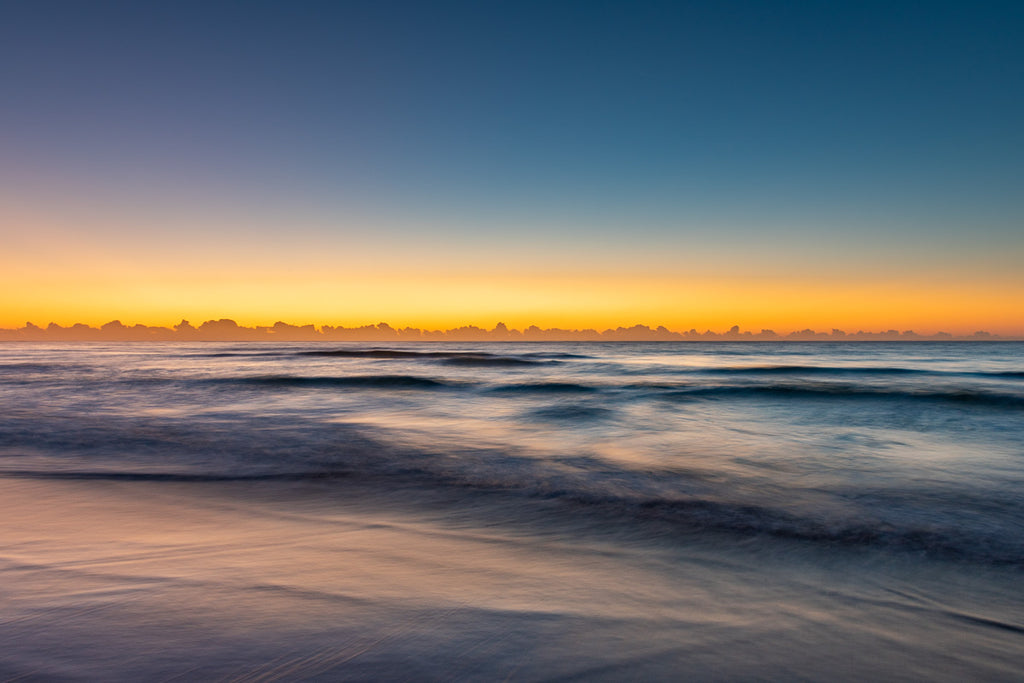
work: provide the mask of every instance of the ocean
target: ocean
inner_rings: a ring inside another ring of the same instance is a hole
[[[1024,343],[679,343],[306,343],[9,343],[0,345],[0,680],[274,680],[435,681],[646,680],[1020,680],[1024,664]]]

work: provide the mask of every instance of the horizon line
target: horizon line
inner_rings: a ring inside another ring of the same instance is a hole
[[[295,325],[279,321],[270,326],[242,326],[228,318],[208,320],[195,327],[186,319],[173,326],[124,325],[120,320],[113,320],[98,327],[78,323],[65,327],[53,322],[42,328],[28,321],[22,328],[0,328],[0,341],[275,341],[438,342],[449,341],[472,342],[557,341],[593,342],[700,341],[1024,341],[1024,336],[1004,336],[979,330],[969,335],[956,335],[942,331],[931,334],[918,334],[912,330],[858,331],[852,334],[835,327],[828,332],[819,332],[809,328],[782,334],[763,328],[759,332],[743,331],[738,324],[721,333],[708,329],[700,333],[695,327],[685,332],[673,331],[661,325],[654,328],[643,324],[599,330],[592,328],[581,329],[541,328],[534,325],[518,330],[499,322],[490,330],[470,324],[440,331],[413,327],[395,328],[385,322],[354,327],[309,324]]]

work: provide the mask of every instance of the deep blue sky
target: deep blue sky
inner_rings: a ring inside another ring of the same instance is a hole
[[[793,264],[845,248],[867,268],[893,251],[919,247],[930,254],[914,267],[943,267],[961,251],[984,267],[988,252],[1001,269],[1008,253],[1024,256],[1024,3],[1016,2],[152,2],[42,2],[3,2],[0,13],[0,199],[21,209],[89,214],[96,239],[115,241],[139,215],[184,213],[175,230],[199,239],[227,214],[256,240],[276,240],[286,231],[328,245],[344,231],[352,242],[372,241],[357,226],[421,246],[432,240],[483,258],[488,248],[525,242],[573,261],[572,244],[595,240],[641,259],[690,245],[721,256],[722,265],[757,260],[744,244],[794,253]],[[159,241],[162,227],[141,227]]]

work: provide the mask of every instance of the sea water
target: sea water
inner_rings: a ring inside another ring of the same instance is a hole
[[[0,347],[0,679],[295,680],[537,680],[1020,679],[1024,655],[1024,343],[898,343],[220,344],[5,344]]]

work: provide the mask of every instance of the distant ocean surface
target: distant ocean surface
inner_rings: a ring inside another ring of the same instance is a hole
[[[0,344],[0,680],[111,679],[182,680],[1020,680],[1024,653],[1024,343],[684,343],[280,344],[208,343]]]

